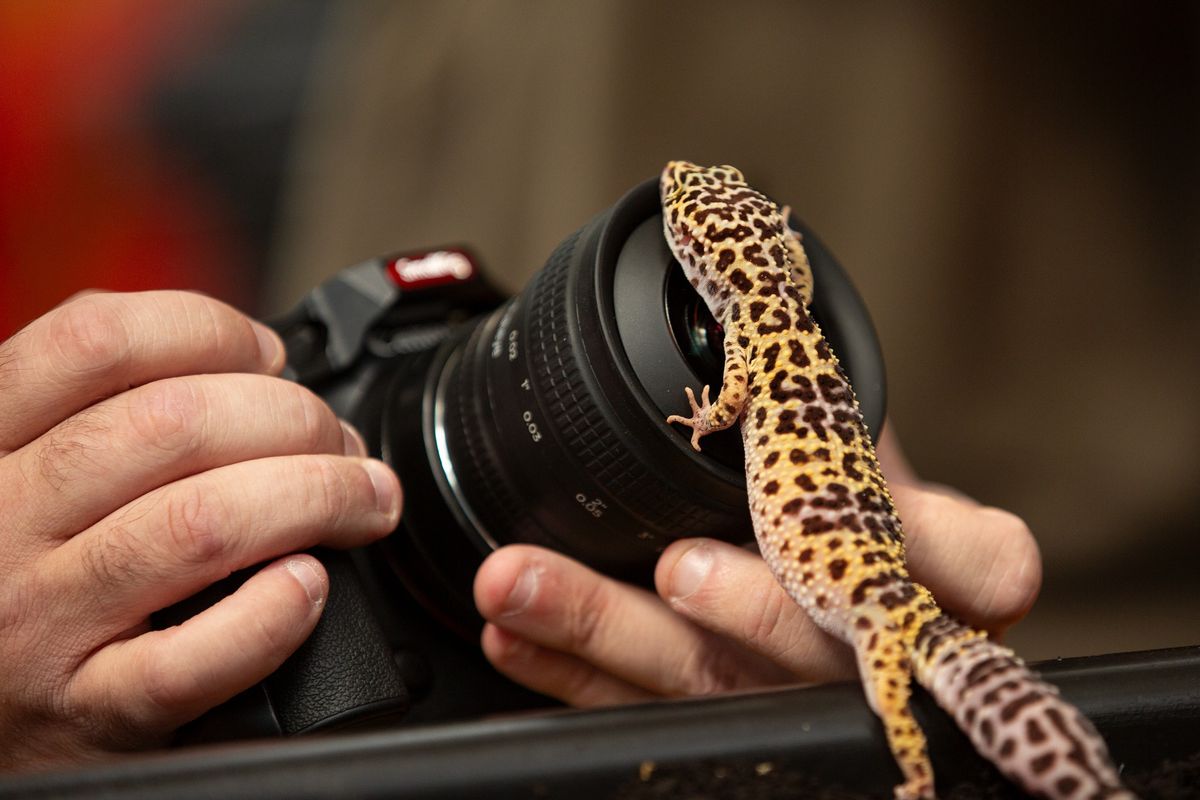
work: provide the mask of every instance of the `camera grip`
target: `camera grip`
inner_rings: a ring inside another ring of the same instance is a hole
[[[287,735],[351,727],[382,718],[402,715],[409,707],[407,689],[384,636],[375,619],[351,559],[346,552],[321,549],[313,552],[326,567],[330,581],[329,593],[322,616],[310,637],[264,684],[265,693],[281,732]]]

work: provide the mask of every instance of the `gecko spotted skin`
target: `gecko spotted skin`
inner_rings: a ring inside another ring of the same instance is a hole
[[[784,589],[824,629],[854,647],[867,701],[882,722],[890,748],[904,776],[895,798],[933,798],[935,783],[924,737],[909,706],[911,679],[916,678],[969,736],[980,753],[1029,792],[1048,798],[1133,798],[1121,785],[1104,743],[1089,721],[1035,675],[1011,652],[942,612],[929,590],[910,579],[906,567],[902,531],[853,392],[841,367],[808,311],[813,280],[800,240],[773,202],[747,185],[740,171],[728,166],[702,167],[679,161],[667,164],[660,183],[666,240],[677,260],[724,330],[724,375],[718,398],[711,404],[706,386],[698,405],[690,387],[686,391],[694,416],[667,418],[691,427],[693,448],[704,434],[741,422],[751,516],[762,554]]]

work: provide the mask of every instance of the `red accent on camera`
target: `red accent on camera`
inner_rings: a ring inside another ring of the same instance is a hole
[[[437,250],[398,256],[388,261],[386,268],[387,273],[394,283],[405,291],[470,280],[476,275],[477,269],[470,255],[465,251],[453,248],[443,248]]]

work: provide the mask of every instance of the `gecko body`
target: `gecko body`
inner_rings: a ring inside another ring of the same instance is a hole
[[[924,737],[908,705],[914,676],[956,720],[982,754],[1028,791],[1049,798],[1133,798],[1121,785],[1104,743],[1089,721],[1028,670],[1015,654],[942,612],[929,590],[912,580],[906,569],[902,529],[850,383],[809,312],[813,278],[800,240],[774,202],[747,185],[740,171],[728,166],[704,167],[678,161],[667,164],[660,181],[665,238],[677,260],[724,330],[724,379],[717,398],[711,403],[705,386],[699,404],[688,387],[693,416],[667,418],[692,427],[692,446],[699,450],[699,437],[741,421],[751,518],[763,556],[786,592],[823,628],[854,648],[867,701],[884,726],[888,744],[905,778],[894,794],[903,800],[934,797],[933,773]]]

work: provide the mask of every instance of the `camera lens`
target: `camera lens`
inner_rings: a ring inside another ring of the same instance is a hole
[[[670,413],[690,414],[683,388],[721,385],[723,331],[685,279],[663,239],[656,181],[645,182],[564,241],[523,291],[490,314],[462,327],[436,351],[408,361],[392,379],[382,414],[383,455],[400,470],[408,496],[403,527],[388,540],[389,560],[418,596],[428,597],[430,610],[464,630],[472,629],[471,578],[481,559],[493,548],[517,541],[557,549],[605,573],[638,583],[649,584],[657,555],[676,537],[706,536],[738,542],[752,538],[742,467],[741,440],[736,428],[706,437],[700,454],[690,449],[690,433],[664,423]],[[824,246],[800,226],[815,274],[814,312],[856,386],[869,429],[877,432],[883,416],[883,371],[877,343],[861,300]],[[418,449],[427,456],[419,474],[406,465]]]

